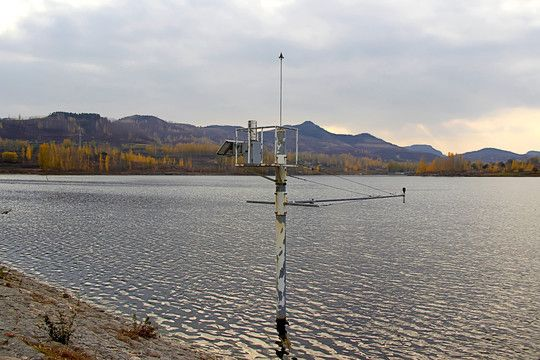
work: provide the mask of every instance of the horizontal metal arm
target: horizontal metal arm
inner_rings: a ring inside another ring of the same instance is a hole
[[[313,207],[320,207],[319,205],[310,203],[306,203],[290,202],[286,202],[285,205],[290,206],[294,206]],[[260,201],[248,200],[247,203],[258,204],[267,204],[274,205],[275,203],[271,201]]]
[[[372,196],[364,197],[348,198],[330,199],[314,200],[316,199],[308,200],[304,200],[296,201],[293,203],[300,204],[312,204],[330,202],[334,202],[355,201],[368,200],[379,199],[390,198],[403,197],[406,195],[402,194],[398,194],[400,195],[392,195]]]
[[[318,207],[330,205],[331,204],[325,204],[317,205],[320,203],[344,202],[353,201],[358,201],[369,200],[390,198],[405,197],[404,193],[397,195],[392,195],[370,196],[366,197],[346,198],[330,199],[326,199],[314,200],[316,199],[294,201],[285,203],[285,205],[290,206]],[[270,201],[266,201],[248,200],[247,203],[258,204],[265,204],[274,205],[274,202]]]

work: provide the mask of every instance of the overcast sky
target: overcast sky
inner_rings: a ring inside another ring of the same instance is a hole
[[[0,117],[44,115],[54,111],[95,112],[112,119],[134,114],[152,114],[169,121],[200,125],[223,124],[245,126],[248,119],[255,119],[265,126],[278,121],[279,53],[284,52],[284,118],[286,123],[294,124],[310,120],[334,132],[347,133],[367,132],[397,144],[429,143],[443,151],[463,152],[491,146],[522,153],[532,149],[540,151],[540,1],[458,0],[402,0],[398,1],[240,0],[132,0],[128,1],[84,0],[0,0]]]

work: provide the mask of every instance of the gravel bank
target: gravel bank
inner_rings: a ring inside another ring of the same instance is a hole
[[[215,359],[224,357],[204,352],[161,334],[157,338],[145,339],[133,333],[133,321],[116,315],[98,307],[80,300],[65,290],[51,286],[4,265],[0,264],[0,359],[74,359],[78,360],[97,359]],[[49,329],[44,320],[46,314],[54,322],[58,322],[59,313],[69,319],[74,315],[72,333],[68,346],[52,341],[49,335]]]

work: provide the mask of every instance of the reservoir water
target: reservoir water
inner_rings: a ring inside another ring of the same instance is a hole
[[[347,203],[321,208],[288,208],[288,303],[293,354],[303,359],[413,358],[536,359],[540,358],[540,178],[358,177],[348,178],[392,192],[407,187],[407,204],[402,203],[400,198]],[[273,200],[273,183],[255,176],[47,176],[0,175],[0,209],[11,208],[10,214],[0,216],[0,261],[56,284],[78,291],[83,297],[127,315],[149,315],[158,321],[161,330],[181,339],[240,358],[267,358],[274,355],[276,336],[274,326],[274,206],[246,204],[245,200]],[[287,186],[290,200],[351,196],[338,190],[291,178]],[[322,176],[307,179],[372,194],[377,191],[338,178]]]

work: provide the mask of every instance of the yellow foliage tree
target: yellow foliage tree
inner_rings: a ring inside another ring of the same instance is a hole
[[[416,174],[421,175],[426,173],[427,171],[427,166],[424,160],[425,159],[421,159],[418,164],[416,171]]]
[[[18,162],[18,155],[16,152],[6,151],[1,153],[1,158],[3,162],[14,163]]]
[[[28,145],[26,148],[25,153],[25,157],[27,161],[31,161],[32,159],[33,150],[31,145]]]

